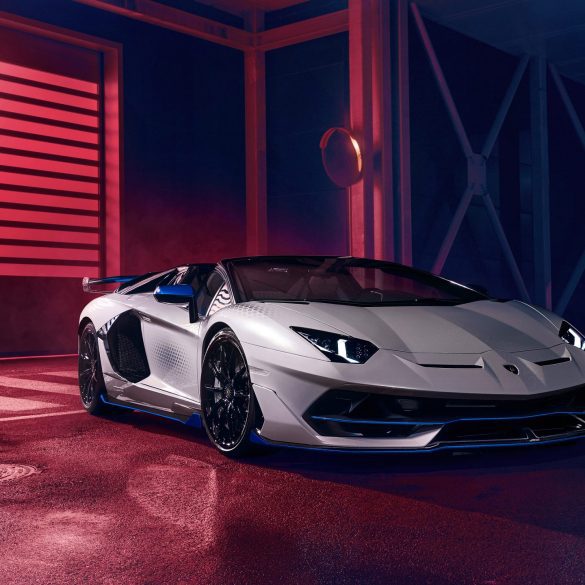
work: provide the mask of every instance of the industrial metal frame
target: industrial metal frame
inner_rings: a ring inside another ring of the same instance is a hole
[[[477,199],[484,205],[505,258],[521,297],[527,301],[531,297],[487,187],[486,167],[525,71],[530,71],[530,100],[533,166],[532,173],[534,285],[532,300],[548,308],[552,307],[548,148],[547,89],[547,65],[544,58],[524,56],[520,59],[480,153],[473,149],[448,85],[418,6],[408,0],[348,0],[348,9],[263,31],[263,13],[255,11],[247,16],[245,30],[229,26],[148,0],[75,0],[81,3],[111,11],[243,51],[245,56],[247,249],[248,254],[261,254],[267,251],[266,119],[265,55],[267,51],[342,32],[349,32],[350,60],[350,119],[352,130],[360,141],[363,169],[362,179],[348,190],[350,254],[379,257],[412,264],[408,25],[410,11],[428,57],[443,100],[467,162],[467,186],[454,213],[433,266],[433,271],[441,273],[472,200]],[[551,66],[550,72],[581,143],[585,150],[585,130],[558,72]],[[556,305],[557,312],[564,312],[585,270],[585,250]]]

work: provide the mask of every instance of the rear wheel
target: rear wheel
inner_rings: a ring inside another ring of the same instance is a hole
[[[79,336],[78,375],[81,401],[84,407],[89,413],[98,415],[109,411],[108,405],[105,404],[100,397],[105,396],[105,385],[100,362],[96,331],[92,323],[87,323],[83,329]]]
[[[242,348],[234,332],[226,327],[214,336],[208,346],[203,360],[201,382],[201,402],[203,423],[208,436],[218,450],[231,457],[239,457],[249,452],[252,446],[250,440],[250,432],[254,428],[256,408],[248,367]]]

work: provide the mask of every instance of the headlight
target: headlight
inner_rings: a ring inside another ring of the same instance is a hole
[[[328,332],[298,327],[290,327],[297,333],[308,341],[332,361],[337,362],[363,364],[379,349],[370,342],[350,337]]]
[[[565,321],[563,321],[560,328],[559,333],[559,337],[567,343],[579,348],[580,349],[585,350],[585,339],[583,335],[575,328]]]

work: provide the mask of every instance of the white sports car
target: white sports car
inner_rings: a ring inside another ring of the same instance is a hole
[[[312,256],[282,257],[233,258],[216,264],[193,264],[135,277],[116,277],[96,280],[84,279],[84,289],[92,293],[112,282],[120,287],[91,301],[81,313],[79,329],[79,384],[83,405],[92,415],[121,407],[143,411],[204,428],[214,445],[226,455],[240,456],[256,443],[336,450],[380,451],[441,449],[548,443],[585,436],[585,346],[583,336],[559,316],[522,302],[493,299],[474,289],[419,270],[389,262],[349,257]]]

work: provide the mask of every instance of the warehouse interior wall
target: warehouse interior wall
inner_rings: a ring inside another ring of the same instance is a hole
[[[342,33],[268,52],[266,57],[267,111],[267,179],[268,251],[272,254],[323,254],[344,255],[348,253],[348,202],[345,189],[336,186],[328,178],[321,163],[320,138],[329,127],[346,127],[349,122],[348,34]]]
[[[417,32],[411,22],[410,35],[411,106],[413,251],[414,265],[430,270],[467,183],[466,159],[454,131]],[[518,59],[479,42],[427,21],[428,30],[463,122],[475,152],[480,151],[514,71]],[[442,272],[451,279],[485,286],[491,294],[500,297],[513,297],[519,295],[506,265],[485,209],[480,201],[472,201]],[[523,210],[524,226],[519,225],[521,211],[518,204],[520,193],[514,180],[517,169],[509,169],[504,177],[501,173],[511,154],[507,142],[520,132],[529,130],[527,83],[525,78],[506,120],[493,157],[488,163],[488,186],[503,223],[507,228],[513,251],[530,288],[530,276],[532,272],[531,248],[522,250],[522,241],[531,243],[531,209]],[[506,148],[506,157],[502,157],[501,147]]]
[[[136,274],[187,262],[244,255],[246,235],[244,68],[242,52],[79,4],[66,1],[0,0],[0,10],[119,43],[123,50],[123,184],[121,204],[121,271]],[[274,254],[349,254],[349,191],[335,186],[323,173],[318,140],[330,126],[350,126],[348,33],[340,33],[266,52],[267,192],[267,252]],[[467,180],[465,161],[417,33],[411,21],[409,37],[413,265],[430,271]],[[0,333],[0,355],[74,352],[75,348],[75,321],[86,299],[78,279],[0,277],[1,321],[6,324]],[[489,191],[530,294],[534,292],[534,242],[529,77],[525,74],[487,166]],[[429,21],[427,27],[474,149],[480,149],[518,62],[518,58]],[[553,307],[583,250],[581,219],[584,211],[582,171],[585,156],[554,87],[549,78],[550,202]],[[517,298],[519,294],[482,205],[476,200],[470,206],[443,271],[445,277],[484,286],[497,298]],[[585,310],[579,301],[585,290],[582,282],[564,314],[580,328],[585,330]],[[585,87],[566,79],[567,90],[585,120]],[[266,19],[267,27],[288,23],[286,11]]]
[[[245,224],[240,219],[245,215],[243,57],[239,51],[67,1],[2,0],[0,10],[66,29],[98,37],[121,44],[123,53],[123,159],[123,179],[121,205],[121,271],[133,274],[170,267],[182,262],[213,261],[223,257],[242,255],[245,249]],[[76,351],[76,331],[79,312],[88,299],[78,278],[40,278],[0,277],[0,355],[67,353]]]
[[[585,182],[584,178],[585,152],[578,139],[557,91],[553,87],[549,92],[549,149],[551,204],[550,208],[552,255],[552,282],[558,284],[553,289],[553,297],[558,299],[565,284],[569,279],[583,251],[583,217],[585,213]],[[585,282],[582,278],[564,314],[568,320],[575,323],[581,330],[585,329],[585,307],[582,301],[585,296]],[[585,86],[565,78],[566,88],[581,119],[585,121]]]
[[[457,140],[416,30],[411,26],[410,35],[412,178],[413,262],[418,267],[430,269],[466,184],[467,170],[463,153]],[[529,292],[534,293],[534,215],[532,195],[532,177],[529,76],[526,72],[506,118],[493,155],[488,162],[488,187]],[[582,171],[585,155],[549,75],[548,91],[552,300],[555,306],[582,252],[583,242],[579,223],[585,207]],[[462,119],[475,150],[481,148],[519,59],[433,22],[427,22],[427,27]],[[477,200],[471,204],[443,271],[443,275],[458,281],[483,285],[493,295],[500,298],[519,298],[519,294],[483,205]],[[585,311],[579,301],[585,290],[581,282],[566,312],[567,318],[581,327],[585,326]],[[585,86],[566,80],[567,88],[578,112],[585,112]]]
[[[347,124],[349,101],[347,86],[347,36],[339,34],[267,53],[268,205],[268,245],[270,253],[348,253],[347,214],[347,195],[326,177],[320,164],[319,137],[327,127]],[[430,271],[467,181],[466,161],[447,113],[418,34],[411,22],[409,38],[410,69],[413,265]],[[488,164],[488,186],[505,231],[529,291],[534,289],[532,178],[529,75],[525,73]],[[518,58],[432,22],[426,24],[474,149],[480,150],[517,66]],[[549,82],[550,188],[554,304],[580,255],[580,214],[574,211],[584,209],[581,171],[584,155],[554,87]],[[497,298],[518,298],[519,293],[481,201],[473,201],[444,268],[443,275],[465,283],[482,285]],[[585,87],[566,81],[577,110],[585,112]],[[585,323],[585,313],[578,302],[571,302],[566,315],[577,323]],[[574,298],[585,292],[581,285]]]

